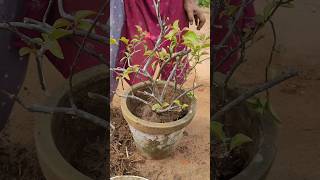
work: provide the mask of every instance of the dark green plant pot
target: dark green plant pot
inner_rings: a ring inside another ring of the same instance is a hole
[[[278,129],[277,125],[273,119],[267,115],[262,116],[257,114],[254,110],[250,109],[248,105],[244,102],[230,111],[236,111],[237,116],[233,117],[231,122],[228,122],[235,133],[240,132],[245,134],[252,138],[254,141],[247,149],[249,156],[248,160],[247,165],[242,171],[230,180],[262,180],[266,179],[266,178],[275,158],[276,154],[276,148],[275,143]],[[235,83],[236,82],[231,82],[230,89],[227,89],[232,93],[231,96],[235,97],[245,90]],[[225,76],[219,73],[218,72],[215,76],[216,85],[221,86]]]

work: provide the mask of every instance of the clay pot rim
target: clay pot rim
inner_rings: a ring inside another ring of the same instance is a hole
[[[127,98],[125,97],[121,97],[121,107],[122,113],[124,117],[129,124],[130,125],[143,132],[150,134],[169,134],[173,132],[177,131],[187,126],[192,120],[196,113],[197,100],[194,98],[192,99],[188,113],[182,118],[176,121],[164,123],[160,123],[147,121],[140,118],[134,115],[129,109],[127,105]],[[127,89],[124,93],[124,96],[128,96],[132,91],[142,88],[152,83],[150,82],[141,82],[132,86],[131,89]],[[165,83],[165,81],[156,82],[161,85]],[[168,85],[173,86],[173,82]]]
[[[117,178],[137,178],[141,180],[149,180],[143,177],[130,175],[122,175],[124,176],[119,176],[111,177],[110,180],[117,180]]]
[[[65,159],[56,146],[52,131],[52,114],[36,114],[35,117],[36,118],[34,135],[37,154],[38,159],[44,176],[49,180],[94,180],[81,172],[75,168]],[[74,75],[74,87],[78,86],[82,87],[84,86],[83,82],[91,81],[96,81],[101,80],[107,76],[107,71],[105,65],[100,65],[88,69],[79,73]],[[50,106],[57,106],[59,102],[69,91],[68,82],[65,82],[62,87],[58,87],[54,93],[46,100],[44,104]]]
[[[250,162],[249,162],[248,166],[244,168],[241,172],[232,178],[230,180],[264,180],[266,177],[271,167],[276,156],[276,151],[275,140],[276,142],[278,128],[274,121],[265,115],[264,115],[258,119],[259,123],[259,132],[260,136],[258,144],[258,148],[257,151]],[[216,79],[216,85],[223,85],[225,75],[222,74],[215,71],[214,75]],[[231,81],[230,88],[235,90],[236,92],[240,93],[245,91],[245,89],[241,88],[235,81]],[[249,111],[253,111],[250,108]]]

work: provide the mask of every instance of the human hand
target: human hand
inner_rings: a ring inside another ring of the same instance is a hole
[[[187,14],[189,21],[190,25],[192,25],[194,20],[196,27],[197,25],[197,30],[200,30],[203,26],[205,24],[206,20],[205,16],[203,12],[198,6],[195,1],[196,0],[184,0],[184,8]]]

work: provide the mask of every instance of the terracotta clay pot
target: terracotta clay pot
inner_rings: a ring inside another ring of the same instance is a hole
[[[160,123],[147,121],[140,118],[134,115],[130,110],[135,104],[130,102],[129,98],[122,98],[121,104],[121,108],[123,116],[128,123],[135,142],[136,147],[140,151],[142,155],[150,159],[162,159],[168,157],[174,150],[177,144],[183,135],[186,126],[191,122],[195,115],[196,111],[196,98],[192,99],[190,104],[188,113],[182,118],[176,121],[164,123]],[[125,97],[133,91],[136,91],[147,88],[145,87],[151,84],[143,82],[132,86],[132,89],[126,91],[124,94]],[[159,82],[159,85],[162,85],[166,82]],[[172,86],[172,84],[169,85]]]
[[[87,176],[71,165],[67,157],[72,157],[72,152],[79,150],[79,147],[70,145],[70,139],[78,142],[86,140],[84,138],[80,137],[83,131],[77,132],[79,136],[71,135],[70,137],[63,134],[65,125],[65,123],[69,123],[60,118],[55,114],[35,114],[36,118],[34,135],[38,159],[43,173],[47,180],[94,180]],[[91,68],[79,73],[74,76],[74,92],[77,92],[86,89],[92,90],[91,87],[96,87],[98,83],[103,85],[104,87],[108,77],[106,67],[104,65]],[[69,89],[67,81],[64,86],[58,88],[56,92],[46,100],[44,104],[51,107],[55,107],[66,101],[68,102],[68,97]],[[81,129],[100,127],[89,122],[87,126]],[[71,124],[70,128],[65,130],[69,131],[73,124]],[[78,124],[80,122],[74,122],[74,125]],[[88,134],[83,133],[83,136],[87,136]],[[102,162],[104,159],[101,159]]]

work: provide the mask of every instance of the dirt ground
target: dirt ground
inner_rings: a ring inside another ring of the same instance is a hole
[[[273,69],[281,70],[290,67],[300,70],[301,74],[297,77],[288,81],[272,90],[272,101],[274,108],[279,115],[282,121],[279,130],[277,145],[278,152],[274,163],[267,180],[313,180],[320,179],[320,115],[319,111],[320,95],[320,52],[319,50],[320,38],[319,34],[320,30],[319,17],[320,19],[320,1],[314,0],[305,0],[303,1],[295,1],[295,8],[291,9],[282,8],[276,15],[274,19],[277,28],[278,38],[278,48],[281,52],[275,56]],[[272,44],[272,38],[270,28],[267,27],[265,32],[266,38],[254,46],[250,51],[247,64],[242,67],[238,74],[240,81],[244,83],[248,83],[247,79],[253,79],[254,83],[262,82],[263,78],[263,67],[267,60],[268,54]],[[256,1],[258,9],[261,5],[262,1]]]

